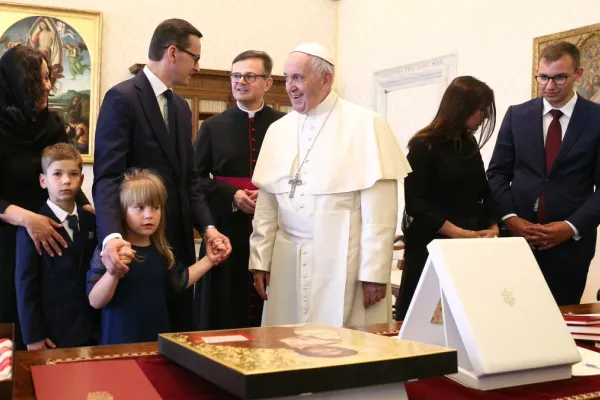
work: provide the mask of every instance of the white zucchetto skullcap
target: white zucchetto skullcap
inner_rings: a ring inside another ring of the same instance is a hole
[[[298,46],[291,51],[291,53],[296,52],[300,52],[320,58],[324,60],[333,65],[334,65],[334,59],[330,52],[322,45],[318,43],[303,43]]]

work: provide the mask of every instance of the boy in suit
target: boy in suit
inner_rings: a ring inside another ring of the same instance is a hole
[[[19,319],[21,323],[24,341],[29,351],[49,348],[82,346],[93,344],[93,334],[95,322],[95,315],[88,302],[85,290],[86,275],[97,241],[95,215],[76,205],[75,198],[80,190],[83,180],[81,156],[74,146],[62,143],[46,147],[42,155],[42,173],[40,177],[40,184],[43,189],[47,189],[49,198],[38,213],[47,216],[63,226],[57,230],[68,244],[61,255],[50,256],[47,252],[39,255],[32,240],[24,228],[19,228],[17,236],[16,272],[15,276]]]

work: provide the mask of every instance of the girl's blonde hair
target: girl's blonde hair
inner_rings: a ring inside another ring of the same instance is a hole
[[[157,248],[158,252],[166,258],[169,270],[174,265],[175,259],[172,251],[169,247],[165,235],[165,208],[167,200],[167,194],[166,187],[159,176],[147,169],[131,169],[124,174],[124,179],[120,187],[120,203],[123,217],[126,214],[128,207],[139,205],[147,205],[161,208],[161,218],[157,230],[151,235],[150,239],[153,245]],[[123,218],[123,232],[127,232],[125,218]]]

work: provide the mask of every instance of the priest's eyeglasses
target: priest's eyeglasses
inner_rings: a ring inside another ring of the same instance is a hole
[[[233,83],[235,83],[239,82],[242,78],[242,76],[247,83],[253,83],[256,81],[257,77],[261,77],[265,78],[268,76],[264,74],[247,73],[241,74],[243,73],[229,73],[230,78]]]
[[[561,85],[565,84],[568,79],[572,74],[561,74],[553,76],[549,76],[545,75],[541,74],[543,75],[537,75],[535,76],[536,80],[539,84],[544,85],[548,84],[550,80],[553,80],[556,85]]]

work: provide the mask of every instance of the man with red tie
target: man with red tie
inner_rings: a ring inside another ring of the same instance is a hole
[[[195,146],[195,165],[201,176],[208,178],[211,173],[213,178],[207,186],[209,207],[219,229],[229,237],[233,249],[231,257],[220,266],[206,274],[196,285],[195,303],[200,312],[195,313],[195,328],[201,330],[225,329],[260,326],[263,302],[253,286],[248,272],[249,252],[249,237],[252,231],[252,222],[258,189],[251,184],[251,179],[266,131],[271,124],[286,114],[273,109],[264,103],[264,94],[271,88],[273,81],[271,74],[273,63],[270,55],[261,51],[250,50],[239,54],[233,61],[230,75],[232,92],[237,104],[219,115],[211,117],[202,123]]]
[[[524,237],[529,243],[558,305],[579,304],[585,286],[589,266],[595,251],[597,227],[600,223],[600,193],[594,189],[600,185],[600,105],[587,100],[574,91],[574,84],[582,78],[583,70],[580,66],[580,51],[573,43],[559,42],[545,47],[541,53],[536,77],[542,97],[509,108],[502,123],[494,152],[487,173],[492,193],[499,206],[505,226],[511,235]]]

